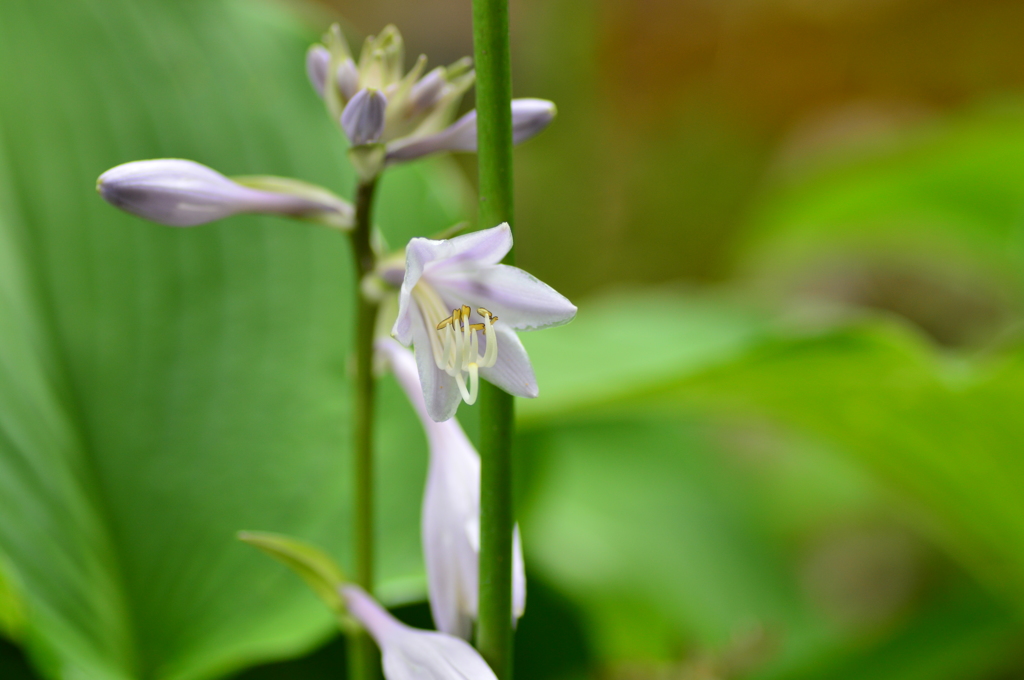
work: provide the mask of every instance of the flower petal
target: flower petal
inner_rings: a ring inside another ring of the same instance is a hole
[[[407,264],[406,283],[412,279],[418,280],[420,275],[439,275],[446,272],[453,273],[462,271],[468,268],[474,270],[482,266],[497,264],[509,252],[513,243],[511,230],[506,222],[495,227],[465,234],[444,240],[434,240],[422,238],[413,238],[407,248]]]
[[[418,307],[414,304],[408,305],[411,333],[422,391],[427,412],[431,419],[437,422],[446,421],[454,416],[461,401],[461,396],[455,379],[437,367],[433,355],[426,325]]]
[[[516,396],[534,398],[538,396],[537,381],[526,351],[515,332],[500,322],[494,328],[499,339],[497,362],[493,367],[480,369],[480,376],[509,393]],[[486,340],[482,340],[482,353],[486,346]]]
[[[501,264],[482,268],[475,272],[442,271],[429,273],[431,282],[445,300],[462,300],[461,304],[467,304],[474,308],[483,307],[495,314],[507,325],[518,330],[535,330],[565,324],[574,318],[577,308],[567,299],[552,288],[521,269]]]
[[[526,585],[525,568],[519,526],[517,522],[514,527],[513,542],[513,573],[512,577],[513,625],[525,613],[526,599]]]
[[[407,630],[411,630],[396,619],[374,599],[358,586],[348,585],[340,589],[349,613],[358,620],[374,638],[381,647],[385,647],[394,641],[400,639]]]
[[[383,669],[386,680],[496,680],[496,676],[477,651],[464,640],[442,633],[411,629],[396,642],[383,648]]]
[[[392,330],[392,335],[398,339],[404,345],[408,346],[413,343],[412,330],[412,310],[416,305],[412,292],[422,276],[425,265],[433,260],[435,252],[434,244],[440,242],[422,238],[413,238],[406,247],[405,272],[399,295],[399,312]]]
[[[469,640],[472,633],[472,623],[476,616],[478,554],[465,530],[466,524],[477,520],[479,513],[479,458],[472,449],[445,450],[432,447],[430,468],[422,513],[422,535],[425,565],[427,570],[430,605],[436,627],[440,631]],[[441,423],[458,429],[461,435],[461,428],[454,419]]]

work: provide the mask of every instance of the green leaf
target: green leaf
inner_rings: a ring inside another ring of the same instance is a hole
[[[773,537],[756,485],[734,472],[708,430],[690,418],[662,419],[624,415],[614,420],[553,423],[528,432],[524,446],[537,470],[521,521],[531,567],[570,596],[586,611],[594,637],[593,645],[606,661],[675,659],[681,647],[720,648],[728,644],[739,627],[759,622],[784,632],[787,657],[829,637],[820,619],[805,605],[788,558]]]
[[[753,677],[766,680],[849,680],[868,678],[875,680],[957,680],[962,678],[987,677],[1015,665],[1021,634],[1020,619],[975,587],[959,588],[926,604],[907,621],[881,633],[846,641],[825,653],[809,659],[794,667],[768,674],[758,674]]]
[[[743,307],[723,296],[684,296],[672,289],[649,289],[643,291],[621,292],[583,301],[576,319],[566,326],[541,332],[520,334],[536,371],[542,397],[535,400],[519,400],[517,410],[525,423],[609,404],[641,393],[684,374],[727,360],[755,344],[767,332],[768,324],[764,315]]]
[[[333,230],[274,218],[239,217],[196,229],[169,229],[118,212],[94,194],[95,178],[105,169],[131,159],[191,157],[230,175],[263,173],[300,178],[350,196],[353,180],[339,132],[305,79],[304,52],[322,27],[305,28],[274,3],[251,1],[70,0],[61,3],[7,2],[0,9],[0,273],[0,568],[24,609],[21,640],[36,664],[50,678],[189,680],[225,673],[257,660],[300,653],[332,630],[331,616],[297,579],[234,540],[242,527],[281,532],[315,542],[342,565],[350,563],[348,356],[354,280],[346,240]],[[424,596],[424,582],[417,529],[426,457],[422,431],[397,387],[386,380],[379,396],[378,594],[389,603]],[[464,215],[465,198],[452,166],[443,160],[396,170],[382,184],[378,222],[392,241],[445,228]]]
[[[1024,470],[1020,449],[1024,436],[1020,407],[1024,402],[1024,353],[974,366],[944,362],[917,337],[886,324],[872,324],[810,336],[779,338],[733,362],[684,379],[653,397],[651,407],[675,409],[681,404],[703,409],[768,416],[785,425],[823,440],[873,472],[913,508],[921,528],[992,589],[1024,608]]]

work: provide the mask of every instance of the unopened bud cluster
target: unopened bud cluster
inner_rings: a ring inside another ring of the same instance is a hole
[[[338,121],[353,147],[352,160],[364,178],[373,177],[385,164],[411,160],[439,152],[473,152],[477,149],[476,112],[471,111],[452,123],[464,95],[476,80],[470,59],[464,58],[447,67],[439,66],[425,73],[427,58],[422,54],[409,71],[404,73],[404,44],[398,29],[389,25],[378,35],[367,38],[356,61],[339,27],[335,26],[324,37],[324,44],[313,45],[307,53],[307,73],[315,90],[324,100],[329,111]],[[512,100],[512,113],[515,143],[523,142],[543,130],[554,118],[556,110],[552,102],[536,99]],[[380,144],[383,148],[359,149]]]

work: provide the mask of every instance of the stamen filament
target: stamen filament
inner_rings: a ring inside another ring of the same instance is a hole
[[[418,285],[413,288],[414,298],[426,323],[435,328],[436,332],[431,334],[431,348],[437,367],[453,377],[463,400],[470,404],[476,403],[479,387],[479,369],[495,366],[497,357],[497,339],[493,324],[499,319],[485,308],[480,307],[476,310],[483,319],[483,323],[471,323],[472,308],[466,304],[452,309],[449,316],[439,295],[430,286]],[[481,344],[485,342],[486,346],[481,356]]]

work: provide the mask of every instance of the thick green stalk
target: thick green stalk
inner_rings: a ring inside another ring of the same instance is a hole
[[[511,584],[512,570],[512,541],[514,518],[512,501],[511,448],[513,429],[513,401],[511,396],[488,383],[483,383],[480,390],[481,412],[481,523],[477,646],[500,680],[511,680],[513,647]],[[511,82],[508,0],[473,0],[473,24],[478,126],[479,218],[481,228],[491,228],[505,221],[512,225],[513,209]],[[512,262],[510,252],[505,262]]]
[[[354,513],[355,581],[369,593],[373,594],[374,549],[373,540],[373,457],[374,381],[372,372],[373,352],[373,337],[378,305],[362,294],[360,285],[364,276],[372,271],[375,263],[370,243],[373,201],[376,187],[376,180],[358,184],[355,208],[356,225],[350,235],[356,267],[356,288],[357,310],[355,341],[356,357],[353,418],[354,490]],[[349,677],[353,680],[373,680],[377,677],[378,653],[370,637],[365,632],[350,637],[349,658]]]

